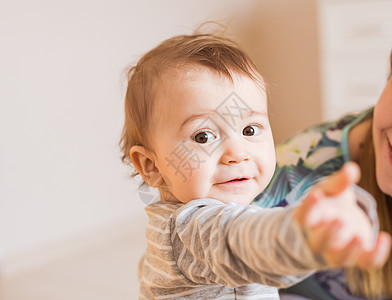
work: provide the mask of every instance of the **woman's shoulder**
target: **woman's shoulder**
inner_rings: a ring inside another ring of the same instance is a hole
[[[348,130],[372,114],[373,107],[358,114],[347,114],[337,120],[316,125],[308,128],[290,138],[276,147],[277,158],[277,164],[278,168],[285,166],[295,166],[304,165],[311,169],[315,169],[329,159],[343,155],[342,143],[344,146],[347,142],[347,134]]]

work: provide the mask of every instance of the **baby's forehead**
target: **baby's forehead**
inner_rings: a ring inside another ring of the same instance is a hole
[[[208,78],[212,78],[217,81],[221,81],[224,82],[228,81],[233,84],[240,79],[247,79],[252,81],[256,84],[261,84],[263,89],[265,84],[264,80],[260,73],[255,70],[254,71],[250,70],[248,73],[240,72],[232,70],[229,70],[229,73],[223,72],[219,72],[221,71],[215,69],[202,66],[195,65],[187,68],[181,69],[176,70],[173,75],[188,81],[191,82],[200,79],[208,77]]]
[[[159,84],[158,89],[163,93],[177,93],[182,90],[187,90],[190,88],[206,85],[218,87],[222,85],[228,85],[234,88],[236,84],[241,81],[246,80],[250,83],[259,87],[262,92],[266,93],[266,87],[264,79],[256,70],[248,74],[232,71],[229,75],[225,73],[221,73],[214,69],[196,65],[190,66],[182,66],[167,70],[159,76]]]
[[[267,112],[266,101],[266,94],[262,78],[249,78],[249,76],[242,74],[233,73],[232,78],[204,68],[191,68],[187,69],[180,69],[161,77],[157,91],[154,105],[155,109],[155,117],[161,119],[177,118],[182,116],[176,114],[184,114],[197,113],[204,110],[220,110],[223,106],[227,109],[233,105],[241,108],[241,110],[250,112],[255,111]]]

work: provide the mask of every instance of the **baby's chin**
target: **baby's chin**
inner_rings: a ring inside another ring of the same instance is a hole
[[[251,204],[251,203],[257,194],[256,195],[250,194],[249,193],[245,194],[238,193],[236,194],[225,195],[221,195],[214,197],[209,197],[215,199],[227,204],[232,203],[236,203],[244,205],[248,205]]]
[[[232,203],[236,203],[244,205],[249,205],[259,193],[259,189],[254,189],[250,188],[246,189],[229,189],[213,188],[205,192],[199,191],[192,193],[173,193],[167,191],[163,195],[161,191],[161,197],[165,199],[166,202],[178,202],[187,203],[194,200],[203,199],[215,199],[227,204]]]

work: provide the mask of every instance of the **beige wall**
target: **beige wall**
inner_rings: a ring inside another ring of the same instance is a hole
[[[391,0],[259,0],[254,10],[244,21],[237,37],[246,47],[254,59],[261,73],[269,84],[271,121],[276,143],[281,142],[306,127],[317,123],[336,119],[349,112],[358,112],[375,104],[385,84],[389,68],[388,64],[392,41]]]
[[[258,6],[247,25],[242,29],[245,36],[246,47],[256,63],[259,70],[264,77],[268,84],[270,93],[270,105],[271,121],[276,144],[289,137],[302,128],[321,121],[321,103],[319,69],[317,13],[317,1],[311,0],[276,0],[272,1],[263,0],[258,2]]]

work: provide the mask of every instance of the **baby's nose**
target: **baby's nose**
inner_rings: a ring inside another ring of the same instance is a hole
[[[248,161],[249,157],[246,148],[244,144],[240,139],[228,138],[224,143],[223,148],[224,146],[224,150],[221,159],[222,163],[227,164],[236,164]]]

